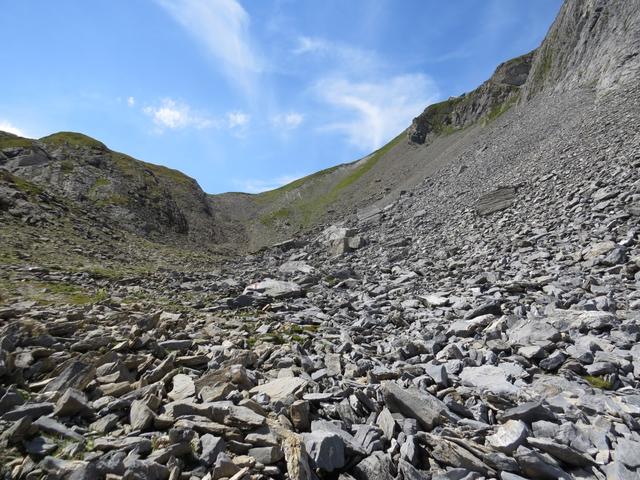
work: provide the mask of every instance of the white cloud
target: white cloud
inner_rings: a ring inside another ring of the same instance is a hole
[[[243,192],[250,193],[258,193],[275,189],[292,182],[304,176],[305,175],[283,175],[278,177],[270,179],[247,179],[235,182]]]
[[[325,40],[318,38],[309,37],[305,36],[301,36],[297,38],[297,45],[295,49],[294,47],[293,53],[298,55],[302,54],[309,53],[323,52],[329,50],[329,43]]]
[[[127,99],[127,104],[129,107],[133,107],[134,106],[136,102],[135,103],[135,98],[133,96],[129,96]]]
[[[0,131],[11,133],[18,136],[25,137],[26,135],[23,130],[17,127],[10,122],[5,120],[0,119]]]
[[[276,127],[285,129],[290,130],[294,129],[298,127],[302,124],[304,120],[304,116],[297,112],[293,112],[284,113],[276,115],[272,117],[272,124]]]
[[[364,150],[375,150],[406,128],[414,117],[424,110],[426,105],[435,101],[438,93],[436,85],[428,76],[420,74],[398,76],[374,82],[354,82],[344,78],[336,77],[321,80],[314,86],[318,97],[342,112],[352,112],[347,120],[327,123],[322,129],[341,132],[348,137],[349,142]]]
[[[245,126],[249,123],[251,118],[249,114],[239,111],[233,111],[226,114],[228,127],[232,129]]]
[[[174,19],[205,47],[208,51],[222,66],[224,71],[234,85],[238,85],[249,93],[252,89],[255,75],[262,69],[251,45],[249,30],[250,19],[248,14],[236,0],[156,0]]]
[[[313,55],[326,58],[339,63],[341,70],[349,69],[355,71],[360,71],[379,68],[383,63],[375,52],[342,43],[332,41],[318,37],[298,36],[295,48],[291,51],[296,55]]]
[[[162,129],[166,128],[171,129],[179,129],[191,127],[198,129],[202,129],[215,126],[216,122],[212,119],[194,112],[189,105],[168,98],[162,100],[160,105],[154,107],[148,106],[143,109],[143,112],[152,118],[155,124]]]

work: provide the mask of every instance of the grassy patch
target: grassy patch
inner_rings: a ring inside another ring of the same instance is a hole
[[[33,142],[32,140],[24,138],[11,135],[0,136],[0,149],[19,148],[28,148],[32,146]]]
[[[74,165],[73,161],[65,160],[61,162],[61,171],[64,173],[71,173],[74,169]]]
[[[518,91],[513,95],[506,101],[493,107],[489,113],[488,113],[483,121],[483,126],[495,120],[512,108],[518,101],[520,97],[520,92]]]
[[[175,184],[190,185],[194,185],[195,181],[181,172],[170,168],[141,161],[122,153],[116,152],[111,152],[112,159],[117,168],[125,175],[131,177],[136,177],[141,181],[145,183],[145,176],[154,175]]]
[[[0,170],[0,179],[12,184],[19,190],[26,194],[31,195],[37,195],[43,193],[43,188],[19,177],[12,174],[4,170]]]
[[[589,384],[595,388],[606,390],[612,390],[613,386],[612,382],[608,381],[604,378],[600,376],[592,376],[588,375],[588,376],[583,377]]]
[[[78,146],[82,146],[94,148],[104,149],[108,148],[103,143],[88,136],[77,132],[60,132],[38,139],[42,142],[48,145],[61,146],[61,145]]]
[[[552,48],[550,46],[551,42],[545,44],[540,53],[540,58],[533,72],[533,90],[538,91],[542,89],[548,78],[553,64],[553,58],[554,56]]]
[[[279,220],[285,220],[291,217],[293,213],[290,208],[286,207],[267,214],[260,217],[260,222],[267,226],[271,226]]]
[[[388,154],[390,150],[400,143],[405,137],[405,131],[363,160],[356,166],[346,175],[328,191],[321,195],[303,199],[292,200],[288,206],[261,216],[260,221],[265,225],[270,225],[278,220],[291,218],[298,220],[301,226],[306,227],[319,218],[326,212],[329,206],[337,201],[341,193],[347,188],[352,185],[375,166],[381,158]],[[276,190],[258,196],[263,199],[268,198],[274,199],[276,193],[282,195],[298,187],[316,175],[325,175],[339,167],[332,168],[299,180]]]
[[[94,186],[94,187],[98,187],[107,186],[111,184],[111,182],[109,179],[103,178],[99,178],[95,181]]]
[[[257,202],[262,204],[274,201],[280,197],[303,186],[311,181],[316,180],[335,171],[339,166],[328,168],[302,178],[273,190],[256,194],[254,197]]]
[[[114,194],[105,198],[97,200],[94,204],[98,207],[103,208],[111,206],[124,206],[128,204],[129,200],[127,196],[118,194]]]
[[[424,114],[427,118],[427,122],[430,126],[433,132],[439,134],[444,134],[451,133],[450,130],[454,128],[452,124],[451,115],[455,108],[467,100],[468,96],[460,97],[451,98],[445,101],[430,105],[426,110]]]

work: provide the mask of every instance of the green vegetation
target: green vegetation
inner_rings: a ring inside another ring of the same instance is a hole
[[[32,183],[20,177],[14,175],[4,170],[0,170],[0,179],[12,184],[19,190],[28,195],[37,195],[43,193],[44,190],[39,186]]]
[[[604,378],[600,376],[592,376],[588,375],[588,376],[583,377],[589,384],[595,388],[607,390],[612,390],[613,386],[612,382],[608,381]]]
[[[275,211],[262,216],[259,221],[264,225],[271,226],[278,221],[284,221],[292,217],[293,212],[290,208],[286,207]]]
[[[541,91],[548,78],[552,68],[554,55],[551,44],[555,42],[546,42],[540,53],[537,61],[532,68],[533,82],[533,86],[532,87],[533,91]]]
[[[33,142],[32,140],[8,134],[4,135],[4,134],[0,136],[0,149],[17,148],[28,148],[32,146]]]
[[[275,201],[283,195],[302,186],[311,180],[327,174],[338,168],[351,168],[350,172],[345,176],[327,192],[321,195],[291,200],[286,207],[264,214],[260,219],[261,223],[268,226],[279,220],[287,220],[294,221],[304,227],[308,226],[326,212],[329,206],[337,201],[341,193],[373,168],[381,158],[387,154],[406,137],[404,131],[387,144],[356,164],[344,165],[325,170],[299,180],[275,190],[258,195],[259,201],[271,200]]]
[[[485,117],[482,122],[483,126],[495,120],[512,108],[513,106],[517,104],[520,98],[520,92],[518,91],[514,94],[506,101],[493,107],[489,113]]]
[[[43,143],[56,146],[59,145],[82,146],[103,149],[107,148],[103,143],[88,136],[80,133],[72,132],[60,132],[38,139]]]
[[[114,194],[105,198],[97,200],[95,204],[97,207],[102,208],[112,206],[124,206],[128,204],[129,200],[127,196],[119,194]]]
[[[43,304],[63,303],[77,305],[82,305],[86,304],[97,303],[96,297],[84,291],[77,286],[69,284],[57,283],[45,284],[41,295],[36,295],[34,299]]]
[[[152,174],[175,184],[188,185],[190,186],[195,184],[195,181],[181,172],[170,168],[141,161],[120,152],[111,152],[112,159],[117,168],[125,175],[131,177],[137,177],[140,181],[145,182],[145,177]]]
[[[341,190],[349,186],[373,168],[381,158],[385,155],[405,137],[405,133],[403,132],[388,143],[376,151],[367,159],[365,163],[361,165],[349,175],[341,180],[330,193],[330,195],[335,196]]]
[[[65,160],[61,162],[61,171],[64,173],[71,173],[74,169],[74,164],[71,160]]]
[[[29,280],[18,282],[13,281],[9,279],[0,279],[0,298],[4,301],[12,298],[19,297],[26,300],[32,300],[41,305],[57,305],[61,304],[76,305],[85,305],[98,303],[108,298],[108,292],[104,289],[100,289],[94,292],[88,291],[74,284],[64,283],[45,282]]]
[[[322,177],[331,173],[341,166],[336,166],[334,167],[328,168],[294,181],[279,188],[255,195],[256,201],[260,203],[269,203],[279,198],[286,193],[293,191],[305,185],[314,180],[320,179]]]
[[[109,179],[103,178],[99,178],[95,181],[94,186],[94,187],[98,187],[107,186],[111,184],[111,182]]]
[[[455,97],[429,106],[423,115],[427,117],[427,122],[431,127],[432,131],[438,134],[450,134],[454,129],[450,116],[454,109],[467,100],[468,96],[463,97]]]

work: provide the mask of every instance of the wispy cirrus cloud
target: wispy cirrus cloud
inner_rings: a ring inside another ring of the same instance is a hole
[[[261,63],[253,48],[249,32],[250,16],[237,0],[154,0],[160,5],[193,37],[206,48],[209,53],[221,64],[223,70],[233,85],[237,85],[247,93],[254,89],[255,75],[262,70]]]
[[[423,111],[426,105],[435,101],[438,95],[438,90],[433,80],[425,74],[411,74],[391,77],[368,82],[357,82],[341,77],[331,77],[318,81],[314,89],[320,99],[333,107],[343,119],[325,124],[320,130],[340,132],[345,135],[350,143],[362,149],[375,150],[407,127],[413,118]]]
[[[274,127],[288,130],[292,130],[297,128],[303,123],[304,119],[304,115],[298,112],[290,111],[292,112],[283,113],[275,115],[271,118],[271,122]]]
[[[292,53],[299,56],[307,55],[311,55],[335,62],[343,69],[358,70],[369,70],[378,68],[384,63],[375,52],[344,43],[332,41],[321,37],[311,37],[302,35],[297,37]]]

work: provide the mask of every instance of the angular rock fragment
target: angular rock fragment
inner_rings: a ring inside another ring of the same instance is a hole
[[[432,430],[435,426],[440,425],[448,421],[453,421],[453,416],[443,402],[429,394],[412,387],[408,389],[404,389],[393,382],[383,382],[382,389],[385,403],[391,412],[398,412],[408,417],[416,419],[424,429],[428,431]]]

